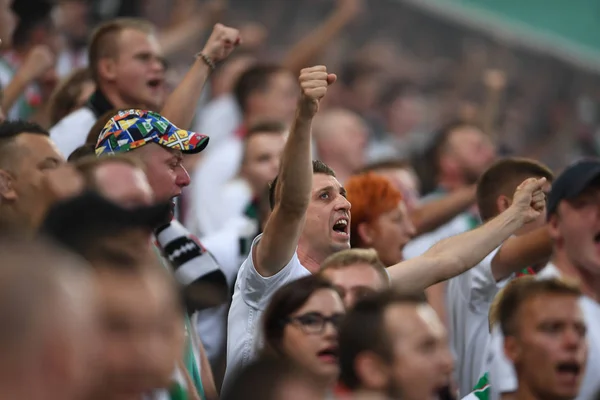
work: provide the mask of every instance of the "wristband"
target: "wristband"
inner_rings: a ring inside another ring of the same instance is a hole
[[[198,52],[195,57],[198,59],[198,58],[202,59],[202,60],[213,72],[216,68],[216,66],[213,60],[208,57],[208,56],[201,52]]]

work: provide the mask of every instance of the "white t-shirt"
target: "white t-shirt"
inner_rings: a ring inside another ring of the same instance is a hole
[[[83,107],[69,114],[58,122],[55,126],[50,129],[50,136],[52,140],[66,159],[70,154],[80,146],[84,144],[90,130],[94,125],[97,119],[93,111],[86,107]]]
[[[590,400],[595,399],[600,390],[600,344],[600,304],[585,296],[581,298],[580,303],[588,329],[587,334],[589,347],[586,371],[577,400]],[[492,399],[499,399],[499,393],[508,393],[516,391],[518,386],[516,374],[513,366],[504,353],[503,345],[504,339],[499,328],[492,331],[492,341],[489,347],[488,368],[492,392]],[[537,279],[560,277],[560,272],[553,264],[549,264],[537,275]]]
[[[253,242],[249,255],[240,268],[237,278],[231,307],[229,312],[228,321],[227,356],[227,368],[223,388],[226,388],[228,383],[239,369],[247,365],[255,359],[262,344],[262,338],[260,332],[260,328],[262,321],[262,315],[267,306],[272,295],[285,285],[293,281],[311,274],[300,262],[296,252],[284,268],[276,274],[270,277],[263,277],[255,269],[252,256],[254,250],[262,235],[258,235]]]
[[[448,283],[446,296],[449,325],[450,344],[456,360],[455,378],[459,385],[460,396],[465,396],[470,392],[483,374],[486,352],[490,339],[488,318],[490,305],[502,284],[496,282],[493,276],[491,266],[492,261],[499,249],[498,247],[476,266],[460,275],[450,279]]]
[[[235,98],[232,94],[226,94],[212,100],[199,110],[197,121],[194,125],[193,130],[209,136],[210,138],[210,146],[213,148],[227,139],[232,137],[237,129],[242,124],[242,114]]]
[[[226,278],[229,287],[233,286],[237,273],[245,258],[246,250],[241,248],[243,240],[251,240],[256,233],[255,222],[242,216],[231,221],[226,228],[214,234],[202,237],[200,241],[203,245],[213,256],[217,261]],[[219,361],[225,350],[227,334],[226,329],[227,314],[229,309],[229,304],[222,305],[196,312],[194,320],[196,330],[203,343],[206,353],[212,365]]]

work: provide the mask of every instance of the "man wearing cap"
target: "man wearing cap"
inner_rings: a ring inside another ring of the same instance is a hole
[[[208,144],[208,137],[197,133],[179,129],[158,113],[133,109],[120,112],[110,119],[100,134],[96,146],[96,156],[123,154],[134,156],[143,163],[156,202],[170,201],[171,211],[169,218],[173,218],[174,201],[181,193],[183,187],[189,185],[190,178],[182,163],[184,154],[193,154],[202,151]],[[184,268],[184,264],[192,259],[206,254],[202,246],[197,242],[191,239],[182,226],[167,220],[162,227],[157,227],[156,236],[163,251],[157,249],[161,254],[168,253],[169,264],[177,270],[176,275],[180,283],[187,285],[191,283],[189,274],[179,274],[179,267]],[[188,317],[186,319],[187,340],[186,347],[186,367],[199,395],[204,399],[216,398],[217,394],[211,370],[201,344],[195,336]]]
[[[600,393],[600,321],[600,306],[598,302],[600,298],[600,160],[593,159],[581,161],[568,167],[554,182],[548,200],[548,228],[554,243],[552,260],[537,274],[538,279],[561,277],[576,281],[580,284],[584,295],[580,303],[588,326],[589,350],[586,371],[577,399],[584,400],[595,398],[595,394]],[[503,353],[504,339],[497,326],[493,332],[489,351],[489,377],[492,391],[491,398],[514,399],[517,387],[517,381],[513,366]],[[555,361],[561,360],[539,360],[539,368],[551,368],[548,376],[557,376]],[[561,384],[558,376],[556,382],[548,382],[543,384]]]

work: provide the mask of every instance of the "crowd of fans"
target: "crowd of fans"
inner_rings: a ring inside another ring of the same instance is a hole
[[[491,47],[474,46],[452,60],[452,38],[438,37],[444,25],[411,29],[426,17],[393,0],[372,8],[363,0],[248,1],[0,0],[0,355],[0,399],[131,400],[445,399],[592,400],[600,399],[600,205],[600,158],[576,158],[596,153],[585,140],[594,140],[595,117],[584,118],[568,105],[574,96],[593,97],[597,78],[542,62],[546,76],[517,78],[519,67],[496,46],[500,60],[489,62]],[[589,83],[588,92],[566,93],[564,80],[549,88],[547,79],[558,76]],[[568,137],[586,124],[588,136]],[[392,10],[405,12],[398,22],[390,20]]]

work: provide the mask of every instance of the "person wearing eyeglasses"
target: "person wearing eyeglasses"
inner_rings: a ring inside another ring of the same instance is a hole
[[[312,373],[325,388],[333,388],[337,381],[339,375],[338,356],[338,327],[345,315],[345,310],[341,297],[333,284],[318,276],[309,276],[293,282],[283,287],[275,293],[265,312],[263,322],[263,356],[283,358]]]

